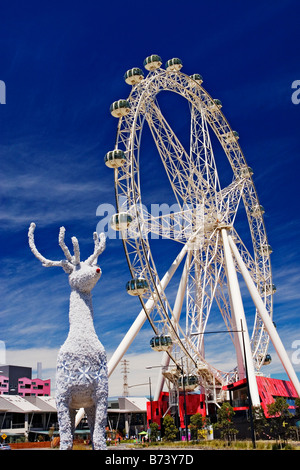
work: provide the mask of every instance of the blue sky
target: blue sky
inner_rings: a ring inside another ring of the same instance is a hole
[[[5,341],[8,363],[35,366],[37,361],[43,361],[44,378],[53,377],[57,351],[67,335],[69,290],[67,277],[60,268],[43,268],[30,252],[27,240],[28,225],[33,221],[37,224],[36,239],[40,251],[49,259],[61,259],[61,252],[57,241],[59,226],[65,225],[67,243],[73,235],[78,237],[83,258],[89,256],[93,247],[92,234],[99,221],[95,211],[100,203],[114,204],[113,174],[103,163],[104,154],[114,146],[117,122],[108,112],[112,101],[128,96],[130,88],[124,81],[123,74],[132,67],[143,67],[143,58],[154,53],[159,54],[164,62],[173,57],[182,58],[184,74],[200,73],[204,78],[203,86],[213,97],[221,99],[225,115],[232,127],[239,132],[241,146],[248,163],[254,170],[254,180],[261,204],[265,207],[265,220],[269,241],[273,248],[272,263],[274,282],[276,286],[274,317],[280,335],[291,357],[293,341],[300,340],[300,289],[299,204],[300,106],[292,103],[292,82],[300,78],[299,55],[299,21],[300,7],[297,1],[224,2],[220,1],[129,1],[125,2],[67,1],[38,2],[30,0],[26,3],[13,1],[1,6],[0,57],[0,79],[6,83],[6,104],[0,107],[0,153],[1,281],[0,340]],[[106,250],[101,257],[102,279],[93,292],[96,330],[109,355],[113,352],[140,310],[140,303],[127,295],[124,287],[129,275],[121,240],[108,240]],[[148,381],[149,374],[155,382],[156,371],[145,370],[146,366],[159,364],[160,358],[148,348],[151,332],[146,325],[126,355],[130,365],[129,381],[131,385]],[[274,362],[265,372],[275,377],[284,376],[282,367],[270,347]],[[111,396],[121,392],[122,376],[118,368],[111,380]],[[216,347],[214,357],[220,362],[233,359]],[[132,388],[132,394],[147,393],[147,387]],[[156,191],[152,198],[159,200],[161,195]],[[165,250],[162,239],[158,249]],[[300,364],[295,364],[296,371],[300,373]]]

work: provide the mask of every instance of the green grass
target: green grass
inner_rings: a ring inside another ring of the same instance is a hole
[[[193,447],[194,449],[221,450],[229,449],[234,450],[253,450],[253,444],[251,440],[243,440],[239,441],[237,440],[230,443],[224,440],[215,439],[207,442],[206,440],[199,442],[194,441],[184,442],[178,442],[180,441],[172,442],[162,441],[153,443],[135,444],[132,446],[135,448],[145,448],[150,447],[154,448],[157,447],[161,448],[165,447],[172,448],[189,448]],[[256,440],[256,450],[280,450],[280,447],[276,441],[270,441]],[[281,450],[300,450],[299,443],[289,443]]]

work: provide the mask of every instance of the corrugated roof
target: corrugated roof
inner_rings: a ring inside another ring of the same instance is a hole
[[[124,409],[132,411],[146,411],[147,407],[147,398],[145,397],[121,397],[117,400],[119,400],[119,407],[122,411]]]
[[[3,396],[4,395],[0,396],[0,410],[12,412],[16,413],[20,413],[37,412],[41,410],[36,406],[27,400],[20,396],[16,395],[7,395]]]
[[[29,396],[23,397],[16,395],[0,395],[0,412],[7,411],[17,413],[44,412],[56,412],[56,404],[55,397],[49,396]],[[109,408],[107,412],[146,412],[147,406],[147,397],[119,397],[119,408]]]
[[[38,408],[39,408],[40,411],[45,412],[56,412],[56,405],[55,398],[50,396],[35,396],[37,397],[31,396],[29,396],[25,398],[27,400]]]

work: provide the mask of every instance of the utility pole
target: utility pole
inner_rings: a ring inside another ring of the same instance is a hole
[[[129,396],[128,383],[128,379],[127,375],[129,372],[129,361],[125,359],[124,358],[121,362],[121,366],[122,366],[121,372],[123,373],[123,395],[124,397]]]

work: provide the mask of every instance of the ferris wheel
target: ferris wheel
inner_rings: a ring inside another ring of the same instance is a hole
[[[255,375],[271,360],[268,350],[270,336],[290,377],[296,383],[293,371],[273,322],[273,296],[275,289],[272,279],[270,256],[272,251],[268,241],[263,216],[264,210],[259,201],[252,177],[253,172],[247,164],[239,143],[239,135],[230,126],[222,111],[222,102],[210,96],[202,85],[202,78],[198,73],[190,76],[182,73],[182,61],[177,58],[169,60],[164,69],[159,55],[151,55],[144,60],[147,76],[140,67],[127,70],[124,79],[132,88],[128,98],[115,101],[110,108],[111,114],[118,119],[117,135],[114,149],[105,154],[105,164],[114,170],[117,211],[111,220],[112,228],[120,232],[131,277],[126,286],[128,294],[139,297],[141,304],[141,313],[127,334],[120,351],[113,357],[109,366],[111,372],[147,318],[153,330],[150,347],[164,353],[162,373],[156,395],[162,388],[164,378],[189,390],[199,387],[206,391],[219,390],[228,383],[244,378],[247,370],[253,404],[259,404]],[[220,370],[206,358],[205,339],[210,330],[210,321],[213,315],[219,315],[232,342],[236,357],[236,366],[229,370]],[[155,189],[157,171],[164,172],[165,184],[173,198],[163,211],[155,212],[148,206]],[[165,95],[177,95],[184,104],[186,113],[183,117],[180,106],[180,123],[188,124],[188,133],[179,136],[169,121],[178,109],[174,105],[170,110]],[[172,255],[167,269],[161,273],[161,255],[153,244],[158,238],[169,244],[164,254]],[[250,293],[253,303],[250,326],[248,312],[244,308],[239,279],[243,279]],[[147,169],[146,175],[141,173],[144,165]],[[180,378],[178,370],[185,370]],[[150,140],[154,150],[149,151]]]

